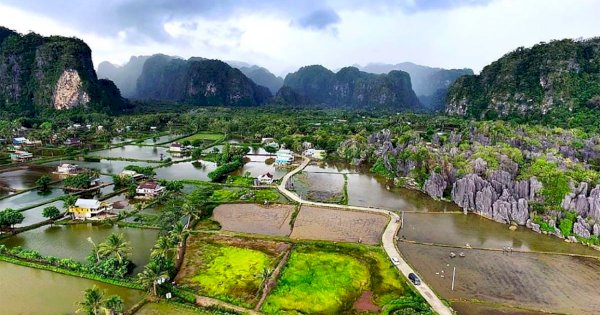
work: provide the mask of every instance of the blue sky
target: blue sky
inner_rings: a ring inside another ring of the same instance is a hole
[[[453,68],[471,67],[476,71],[515,48],[553,39],[600,36],[600,0],[446,0],[370,0],[303,0],[236,0],[200,1],[186,0],[95,0],[77,1],[55,0],[0,0],[0,24],[23,33],[33,31],[45,35],[75,36],[83,39],[92,47],[95,64],[105,60],[120,64],[126,62],[130,56],[162,53],[184,57],[197,56],[227,60],[239,60],[264,66],[279,74],[309,64],[321,64],[332,69],[357,63],[363,65],[370,62],[393,63],[408,61],[426,65]]]

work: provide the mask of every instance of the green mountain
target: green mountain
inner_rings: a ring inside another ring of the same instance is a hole
[[[117,111],[125,104],[119,91],[113,83],[107,80],[98,80],[93,67],[90,48],[80,39],[55,36],[44,37],[34,33],[22,35],[0,26],[0,112],[15,113],[32,116],[44,112],[82,107],[102,111]]]
[[[300,68],[297,72],[288,74],[284,81],[284,85],[278,93],[279,99],[286,103],[296,105],[317,105],[321,106],[371,110],[376,109],[402,110],[407,109],[418,109],[420,104],[411,86],[411,81],[408,73],[400,71],[392,71],[387,74],[374,74],[363,72],[354,67],[346,67],[335,73],[319,65],[313,65]]]
[[[544,121],[570,119],[586,119],[579,116],[596,117],[600,112],[600,38],[585,40],[572,40],[568,39],[538,44],[530,48],[519,48],[511,52],[484,68],[479,75],[465,76],[457,79],[448,91],[446,112],[450,114],[486,118],[494,118],[498,117],[534,120],[538,119]]]
[[[136,92],[136,83],[138,78],[142,72],[145,61],[151,56],[131,56],[130,60],[125,64],[121,66],[115,65],[107,61],[102,62],[98,65],[97,72],[99,78],[109,79],[115,83],[119,88],[123,96],[130,98],[135,96]]]
[[[363,67],[357,66],[360,70],[371,73],[384,74],[394,70],[399,70],[409,73],[413,88],[420,101],[426,106],[432,109],[443,109],[445,104],[445,99],[448,88],[456,79],[464,75],[473,75],[473,71],[467,68],[461,69],[447,69],[431,67],[416,64],[409,62],[394,64],[370,63]]]
[[[274,75],[270,71],[265,68],[254,65],[250,66],[237,67],[241,72],[257,84],[267,87],[271,92],[272,94],[276,94],[279,89],[283,86],[283,79]]]
[[[255,83],[247,77],[239,70],[231,67],[222,61],[199,58],[192,58],[185,60],[162,55],[154,55],[145,61],[141,74],[137,80],[136,97],[140,99],[180,102],[195,105],[201,105],[211,106],[215,105],[232,106],[253,106],[265,103],[272,95],[268,89]]]

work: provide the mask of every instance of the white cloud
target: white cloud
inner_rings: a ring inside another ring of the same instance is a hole
[[[95,63],[105,60],[123,64],[132,55],[162,53],[186,57],[197,56],[227,60],[240,60],[265,66],[276,73],[309,64],[322,64],[332,69],[357,63],[381,62],[394,63],[409,61],[426,65],[457,68],[470,67],[477,71],[486,65],[519,46],[530,46],[538,42],[564,38],[600,36],[600,2],[595,0],[564,1],[560,0],[496,0],[489,4],[476,6],[468,5],[439,9],[438,8],[408,12],[401,7],[388,6],[370,9],[362,5],[357,7],[332,1],[330,5],[339,18],[335,18],[335,32],[331,32],[323,21],[323,30],[317,27],[303,28],[296,27],[290,22],[303,14],[286,15],[279,11],[270,11],[264,8],[254,11],[248,8],[222,18],[185,16],[181,18],[174,17],[163,24],[161,28],[172,39],[160,42],[145,37],[133,28],[121,29],[113,35],[93,33],[88,29],[82,30],[41,15],[0,4],[0,23],[21,32],[35,31],[44,35],[54,34],[80,37],[92,47]]]

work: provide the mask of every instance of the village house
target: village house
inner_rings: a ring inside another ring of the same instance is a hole
[[[259,184],[267,185],[271,185],[273,182],[274,177],[273,174],[272,174],[268,172],[268,173],[260,175],[257,179]]]
[[[274,142],[274,138],[261,138],[261,144],[263,144],[267,145],[273,142]]]
[[[159,185],[157,182],[153,181],[147,181],[137,186],[136,191],[136,198],[152,198],[158,196],[165,191],[165,187]]]
[[[33,154],[29,152],[20,150],[16,150],[15,152],[9,154],[12,161],[23,162],[24,162],[33,158]]]
[[[69,212],[74,219],[84,220],[96,218],[102,214],[110,214],[112,207],[110,204],[93,199],[88,199],[78,198],[74,205],[69,208]]]
[[[63,163],[59,165],[58,164],[57,169],[54,173],[60,175],[75,175],[79,173],[82,170],[78,165],[66,163]]]
[[[130,177],[134,179],[134,180],[138,180],[144,178],[145,176],[134,171],[130,170],[124,170],[118,175],[121,177]]]
[[[70,138],[65,141],[64,140],[64,145],[71,146],[80,146],[81,144],[81,143],[80,139],[76,138]]]
[[[294,159],[293,153],[291,150],[285,149],[281,149],[276,152],[276,159],[275,164],[278,165],[288,165],[292,163]]]
[[[326,151],[324,150],[310,149],[303,151],[303,155],[307,157],[315,159],[320,160],[324,159],[326,155]]]
[[[190,146],[185,146],[182,144],[178,142],[177,142],[170,144],[169,150],[170,152],[181,153],[186,153],[190,151],[194,147]]]

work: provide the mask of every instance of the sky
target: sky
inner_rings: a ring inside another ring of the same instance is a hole
[[[600,0],[283,0],[79,0],[0,0],[0,25],[25,33],[32,31],[44,35],[74,36],[83,39],[92,49],[95,66],[104,60],[117,64],[126,63],[132,55],[148,55],[160,53],[188,58],[194,56],[217,59],[242,61],[263,66],[279,75],[293,71],[304,65],[321,64],[333,70],[354,64],[414,62],[418,64],[447,68],[471,68],[477,72],[496,59],[520,46],[528,47],[540,42],[566,38],[586,38],[600,36]]]

